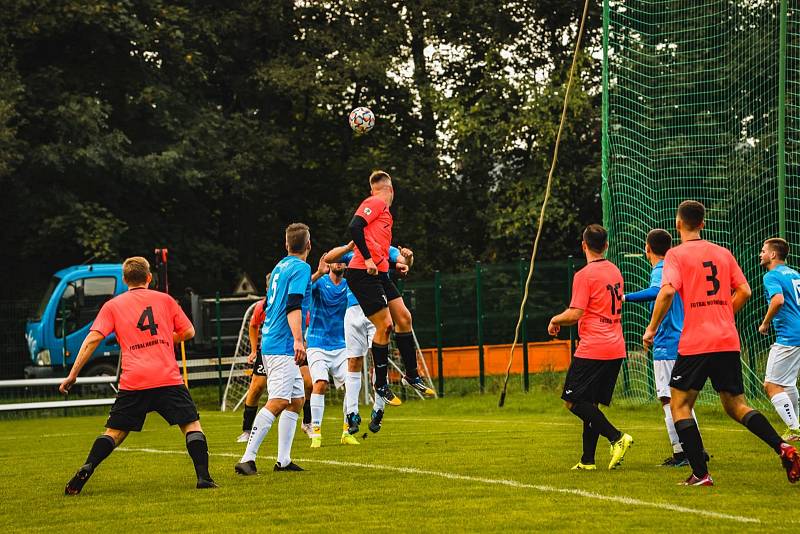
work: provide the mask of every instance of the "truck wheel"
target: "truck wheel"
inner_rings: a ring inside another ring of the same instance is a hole
[[[83,375],[87,377],[104,376],[116,376],[117,369],[116,365],[109,362],[100,362],[91,366]],[[99,397],[115,396],[115,392],[110,384],[89,384],[82,386],[81,392],[84,394]]]

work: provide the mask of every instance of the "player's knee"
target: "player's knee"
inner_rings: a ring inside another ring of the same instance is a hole
[[[363,358],[358,357],[356,358],[348,358],[348,372],[361,372],[363,367]]]
[[[128,433],[127,431],[109,428],[107,428],[103,434],[109,436],[114,440],[115,446],[119,446],[124,440],[127,437]]]
[[[328,382],[324,380],[315,381],[313,386],[313,390],[312,390],[314,394],[325,394],[327,390],[328,386]]]
[[[287,407],[289,407],[293,412],[298,413],[301,411],[305,402],[305,397],[300,397],[298,398],[292,398],[291,403],[287,402]]]
[[[407,309],[403,308],[397,315],[394,319],[395,324],[398,331],[402,332],[406,332],[411,331],[412,325],[412,317],[410,313]]]
[[[287,408],[290,404],[289,400],[285,399],[275,398],[269,400],[266,407],[270,412],[277,416],[281,412]]]

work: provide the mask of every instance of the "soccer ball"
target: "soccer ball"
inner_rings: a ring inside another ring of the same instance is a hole
[[[375,124],[375,116],[369,108],[363,107],[359,107],[352,110],[349,115],[349,126],[357,133],[362,134],[371,130]]]

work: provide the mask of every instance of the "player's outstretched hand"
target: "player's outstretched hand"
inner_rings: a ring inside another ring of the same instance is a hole
[[[406,258],[410,260],[413,256],[414,255],[413,251],[409,248],[405,247],[399,247],[400,254]]]
[[[319,261],[318,268],[318,272],[322,274],[323,275],[328,274],[330,270],[328,263],[324,261],[324,260],[326,256],[330,251],[328,251],[322,255]]]
[[[256,350],[254,350],[248,355],[247,362],[249,364],[253,364],[256,358]]]
[[[396,265],[396,269],[397,273],[401,276],[405,276],[409,273],[409,269],[408,265],[401,263],[397,263]]]
[[[556,337],[560,331],[560,325],[556,324],[551,320],[548,326],[548,331],[549,335]]]
[[[70,375],[63,380],[59,387],[59,390],[62,394],[67,395],[72,386],[76,383],[76,378]]]
[[[656,330],[648,326],[645,331],[642,338],[643,346],[646,352],[653,345],[653,341],[655,336]]]
[[[299,341],[295,340],[293,345],[294,349],[295,362],[299,365],[306,359],[306,352],[303,340]]]
[[[763,335],[768,335],[769,333],[770,325],[767,323],[761,323],[758,328],[759,333]]]
[[[366,268],[368,274],[374,276],[378,274],[378,270],[376,265],[373,259],[369,258],[365,260],[365,264]]]

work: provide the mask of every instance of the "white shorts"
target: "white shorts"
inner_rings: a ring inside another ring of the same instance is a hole
[[[662,398],[671,398],[670,383],[672,373],[676,360],[654,360],[653,363],[657,397]]]
[[[304,383],[298,366],[295,362],[293,355],[263,355],[262,358],[266,370],[267,382],[268,399],[282,399],[290,401],[296,398],[304,398]]]
[[[796,346],[788,346],[775,343],[771,346],[766,366],[765,381],[784,387],[797,385],[798,371],[800,371],[800,347]]]
[[[323,381],[329,382],[329,374],[333,377],[333,381],[336,388],[342,386],[345,382],[348,370],[347,353],[345,348],[332,351],[328,351],[317,348],[309,348],[307,351],[307,359],[312,382]]]
[[[364,314],[362,308],[357,305],[349,307],[346,311],[344,321],[346,351],[348,357],[362,357],[366,356],[371,345],[376,329],[375,327]]]

